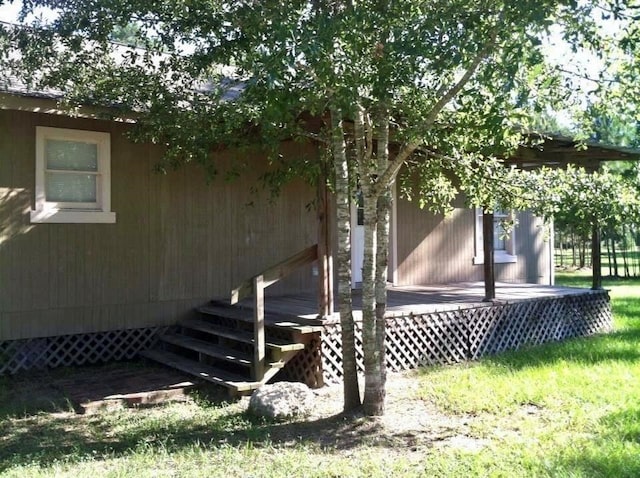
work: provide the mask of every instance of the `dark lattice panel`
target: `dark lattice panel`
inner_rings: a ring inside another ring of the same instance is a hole
[[[485,355],[494,354],[528,345],[534,345],[610,331],[612,327],[612,318],[608,294],[605,290],[583,294],[525,300],[513,303],[498,304],[425,314],[391,317],[386,320],[386,361],[389,371],[399,371],[432,364],[445,364],[476,359]],[[340,324],[326,324],[322,338],[322,358],[325,380],[329,382],[340,382],[343,376]],[[356,322],[356,359],[359,371],[363,370],[361,322]]]
[[[91,364],[116,360],[130,359],[134,357],[141,351],[153,346],[159,336],[166,331],[168,327],[147,328],[120,330],[97,333],[80,334],[9,341],[0,342],[0,375],[16,373],[21,370],[39,368]]]
[[[470,319],[472,323],[470,341],[470,358],[474,359],[489,354],[494,354],[528,345],[537,345],[552,341],[558,341],[575,337],[610,331],[612,327],[612,319],[608,295],[605,291],[538,300],[529,300],[511,304],[469,309]]]
[[[277,380],[286,380],[305,383],[311,388],[318,388],[324,385],[321,350],[321,339],[319,333],[315,333],[312,339],[306,344],[305,349],[298,352],[291,360],[287,362],[283,370],[277,376]]]
[[[330,324],[325,325],[322,334],[322,342],[321,346],[322,356],[322,362],[325,382],[334,383],[342,381],[343,372],[342,361],[341,330],[340,323]],[[355,338],[356,360],[358,370],[362,371],[364,368],[362,342],[362,322],[355,322]]]

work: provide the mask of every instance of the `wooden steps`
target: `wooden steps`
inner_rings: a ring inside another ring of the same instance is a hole
[[[195,310],[198,316],[180,322],[176,331],[163,335],[155,349],[145,351],[142,355],[147,358],[195,376],[207,381],[228,387],[233,394],[244,394],[249,393],[276,375],[297,352],[305,348],[305,335],[321,331],[322,327],[312,321],[290,316],[269,313],[265,315],[265,343],[264,378],[259,381],[255,380],[253,351],[254,343],[252,310],[223,304],[219,302],[212,302]]]
[[[252,358],[250,354],[245,353],[217,344],[213,344],[203,340],[195,339],[185,335],[171,334],[166,334],[160,339],[165,343],[175,345],[184,349],[191,350],[210,357],[241,365],[250,367],[252,364]]]
[[[316,321],[299,317],[265,312],[265,325],[268,327],[275,327],[298,331],[302,333],[310,333],[322,330],[322,326],[317,325]],[[205,306],[201,307],[197,310],[205,315],[220,316],[249,323],[253,323],[252,310],[243,308],[223,305],[217,301]]]
[[[181,326],[207,333],[249,344],[255,343],[251,333],[233,329],[227,327],[217,326],[205,320],[197,319],[187,319],[180,323]],[[285,340],[270,337],[265,346],[270,348],[279,350],[281,352],[304,349],[304,344],[300,343],[291,343]]]
[[[184,372],[209,382],[227,387],[238,393],[252,391],[262,385],[258,382],[248,381],[244,376],[232,373],[216,367],[188,359],[180,355],[166,351],[156,350],[148,350],[141,353],[141,355],[147,358]]]

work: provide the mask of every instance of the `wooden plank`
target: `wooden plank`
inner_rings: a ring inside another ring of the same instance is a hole
[[[207,321],[196,319],[188,319],[180,323],[181,326],[213,335],[226,338],[240,342],[250,344],[254,342],[252,334],[241,330],[231,329],[227,327],[218,326]],[[294,343],[282,339],[271,337],[266,337],[265,343],[265,347],[283,352],[304,349],[305,345],[301,343]]]
[[[316,260],[318,256],[317,245],[314,245],[269,268],[262,272],[262,281],[265,288],[277,282],[299,268]],[[236,304],[253,293],[253,283],[254,277],[242,283],[231,292],[231,305]]]
[[[249,344],[253,343],[253,335],[249,332],[216,325],[204,320],[196,319],[189,319],[180,322],[179,325],[182,327],[201,332],[204,332],[212,335],[229,339],[239,342]]]
[[[294,330],[303,333],[308,333],[322,330],[321,322],[315,319],[308,319],[291,315],[269,312],[265,312],[265,325],[268,327],[275,327]],[[198,308],[198,311],[206,315],[221,317],[253,323],[252,309],[239,309],[211,304]]]
[[[484,265],[483,266],[485,289],[484,301],[490,301],[496,298],[495,281],[494,248],[494,216],[492,212],[487,212],[485,209],[482,216],[483,242]]]
[[[318,202],[317,212],[318,224],[317,264],[318,274],[318,316],[324,316],[331,315],[334,311],[333,280],[332,257],[332,248],[330,224],[330,217],[329,194],[326,182],[326,178],[322,176],[317,186]]]
[[[224,386],[238,392],[244,392],[256,389],[262,384],[258,382],[248,381],[241,376],[231,373],[209,365],[193,361],[172,353],[164,351],[148,350],[139,354],[144,357],[182,371],[212,383]]]
[[[224,346],[189,337],[183,335],[167,334],[160,338],[164,342],[203,354],[221,360],[245,366],[252,366],[251,357],[247,354],[241,352]]]
[[[262,275],[258,275],[253,281],[254,297],[254,340],[253,377],[255,381],[262,381],[265,373],[265,322],[264,299],[264,284]]]

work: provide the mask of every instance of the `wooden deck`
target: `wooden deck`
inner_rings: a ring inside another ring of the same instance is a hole
[[[388,300],[387,317],[405,315],[410,312],[415,314],[434,312],[487,305],[483,300],[484,296],[484,284],[479,282],[440,285],[389,287],[388,292]],[[590,289],[549,286],[530,284],[518,284],[496,283],[496,299],[493,303],[504,304],[544,297],[556,297],[588,293]],[[265,302],[265,308],[269,312],[300,316],[309,319],[317,318],[317,299],[313,293],[268,297]],[[357,319],[361,314],[361,290],[353,290],[354,314]],[[332,321],[338,318],[337,312],[329,317],[324,317],[325,321]],[[339,309],[336,303],[335,311]]]

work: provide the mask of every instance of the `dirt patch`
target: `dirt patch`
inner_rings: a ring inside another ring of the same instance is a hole
[[[315,391],[315,404],[310,416],[287,422],[256,424],[269,438],[270,442],[285,446],[294,446],[300,442],[315,443],[320,447],[347,453],[358,447],[385,447],[389,453],[420,452],[432,447],[449,447],[473,452],[485,447],[489,441],[473,437],[472,427],[476,417],[445,414],[427,401],[418,398],[418,383],[413,372],[388,374],[386,387],[387,393],[385,416],[373,418],[358,415],[345,416],[342,412],[343,394],[341,385],[326,386]],[[19,377],[4,379],[0,387],[0,410],[5,416],[43,412],[70,412],[81,403],[107,402],[95,408],[108,408],[111,402],[121,404],[123,397],[135,397],[130,401],[136,406],[141,405],[140,393],[151,398],[163,396],[155,392],[163,383],[171,386],[181,382],[181,376],[174,376],[167,370],[133,364],[113,364],[100,367],[91,367],[24,374]],[[228,402],[228,394],[220,387],[204,387],[196,395],[211,402]],[[248,407],[248,397],[231,406],[240,413]],[[522,412],[526,414],[537,413],[533,405]],[[235,437],[229,436],[227,440],[243,440],[243,433]],[[190,401],[192,397],[180,394],[180,399]],[[67,418],[72,419],[72,413]]]
[[[144,365],[134,363],[115,363],[97,366],[77,367],[45,371],[32,371],[4,378],[0,384],[0,410],[7,415],[22,415],[40,412],[57,412],[74,410],[79,413],[92,413],[102,409],[112,409],[126,407],[137,407],[164,403],[173,400],[188,400],[187,394],[195,385],[187,375],[161,367]]]
[[[342,415],[342,385],[327,386],[316,391],[316,399],[313,411],[306,419],[273,427],[271,431],[271,439],[282,443],[294,444],[300,441],[313,441],[323,447],[346,451],[361,446],[383,446],[401,453],[416,451],[435,446],[448,446],[473,451],[486,447],[486,441],[473,438],[470,434],[473,417],[448,415],[441,412],[432,404],[417,397],[418,385],[412,372],[388,374],[386,387],[387,393],[385,416],[370,418],[359,415],[349,416]]]

